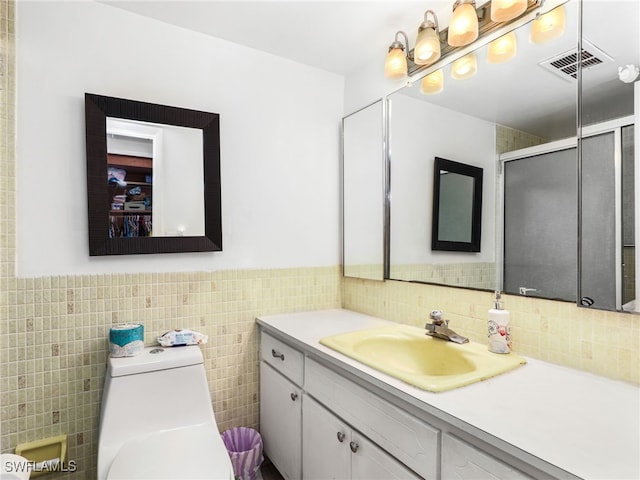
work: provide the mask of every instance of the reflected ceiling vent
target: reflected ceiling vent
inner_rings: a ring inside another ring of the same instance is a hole
[[[577,76],[578,62],[577,48],[571,50],[545,60],[538,64],[558,76],[568,81],[576,80]],[[582,63],[583,73],[588,69],[604,65],[613,62],[612,58],[589,42],[583,39],[582,46]]]

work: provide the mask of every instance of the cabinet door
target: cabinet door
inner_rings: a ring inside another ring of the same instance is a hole
[[[303,475],[305,480],[350,479],[350,470],[351,452],[349,446],[351,439],[350,428],[331,413],[307,395],[303,402]]]
[[[285,479],[296,480],[301,479],[301,425],[302,411],[301,407],[302,391],[291,382],[278,373],[264,362],[260,362],[260,430],[263,440],[265,453]]]
[[[408,469],[394,458],[357,432],[355,430],[352,434],[352,440],[350,445],[351,457],[351,478],[354,480],[367,480],[420,479],[420,477]]]
[[[443,437],[442,460],[442,479],[453,480],[533,480],[533,478],[517,470],[496,458],[485,453],[471,445],[466,443],[451,435],[447,434]]]

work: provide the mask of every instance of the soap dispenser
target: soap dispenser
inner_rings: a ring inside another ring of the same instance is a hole
[[[510,317],[509,311],[504,309],[502,304],[500,291],[495,291],[495,296],[494,307],[488,311],[488,347],[491,352],[498,353],[511,353],[510,323],[509,325]]]

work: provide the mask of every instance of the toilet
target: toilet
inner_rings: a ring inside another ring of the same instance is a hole
[[[204,368],[202,352],[197,345],[171,348],[147,347],[142,354],[134,357],[109,358],[103,394],[100,421],[98,451],[98,480],[168,479],[231,480],[235,477],[228,453],[220,435],[213,410]]]

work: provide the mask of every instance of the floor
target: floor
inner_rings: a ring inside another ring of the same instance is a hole
[[[261,471],[263,480],[284,480],[282,476],[268,458],[264,456],[264,461],[261,467]]]

